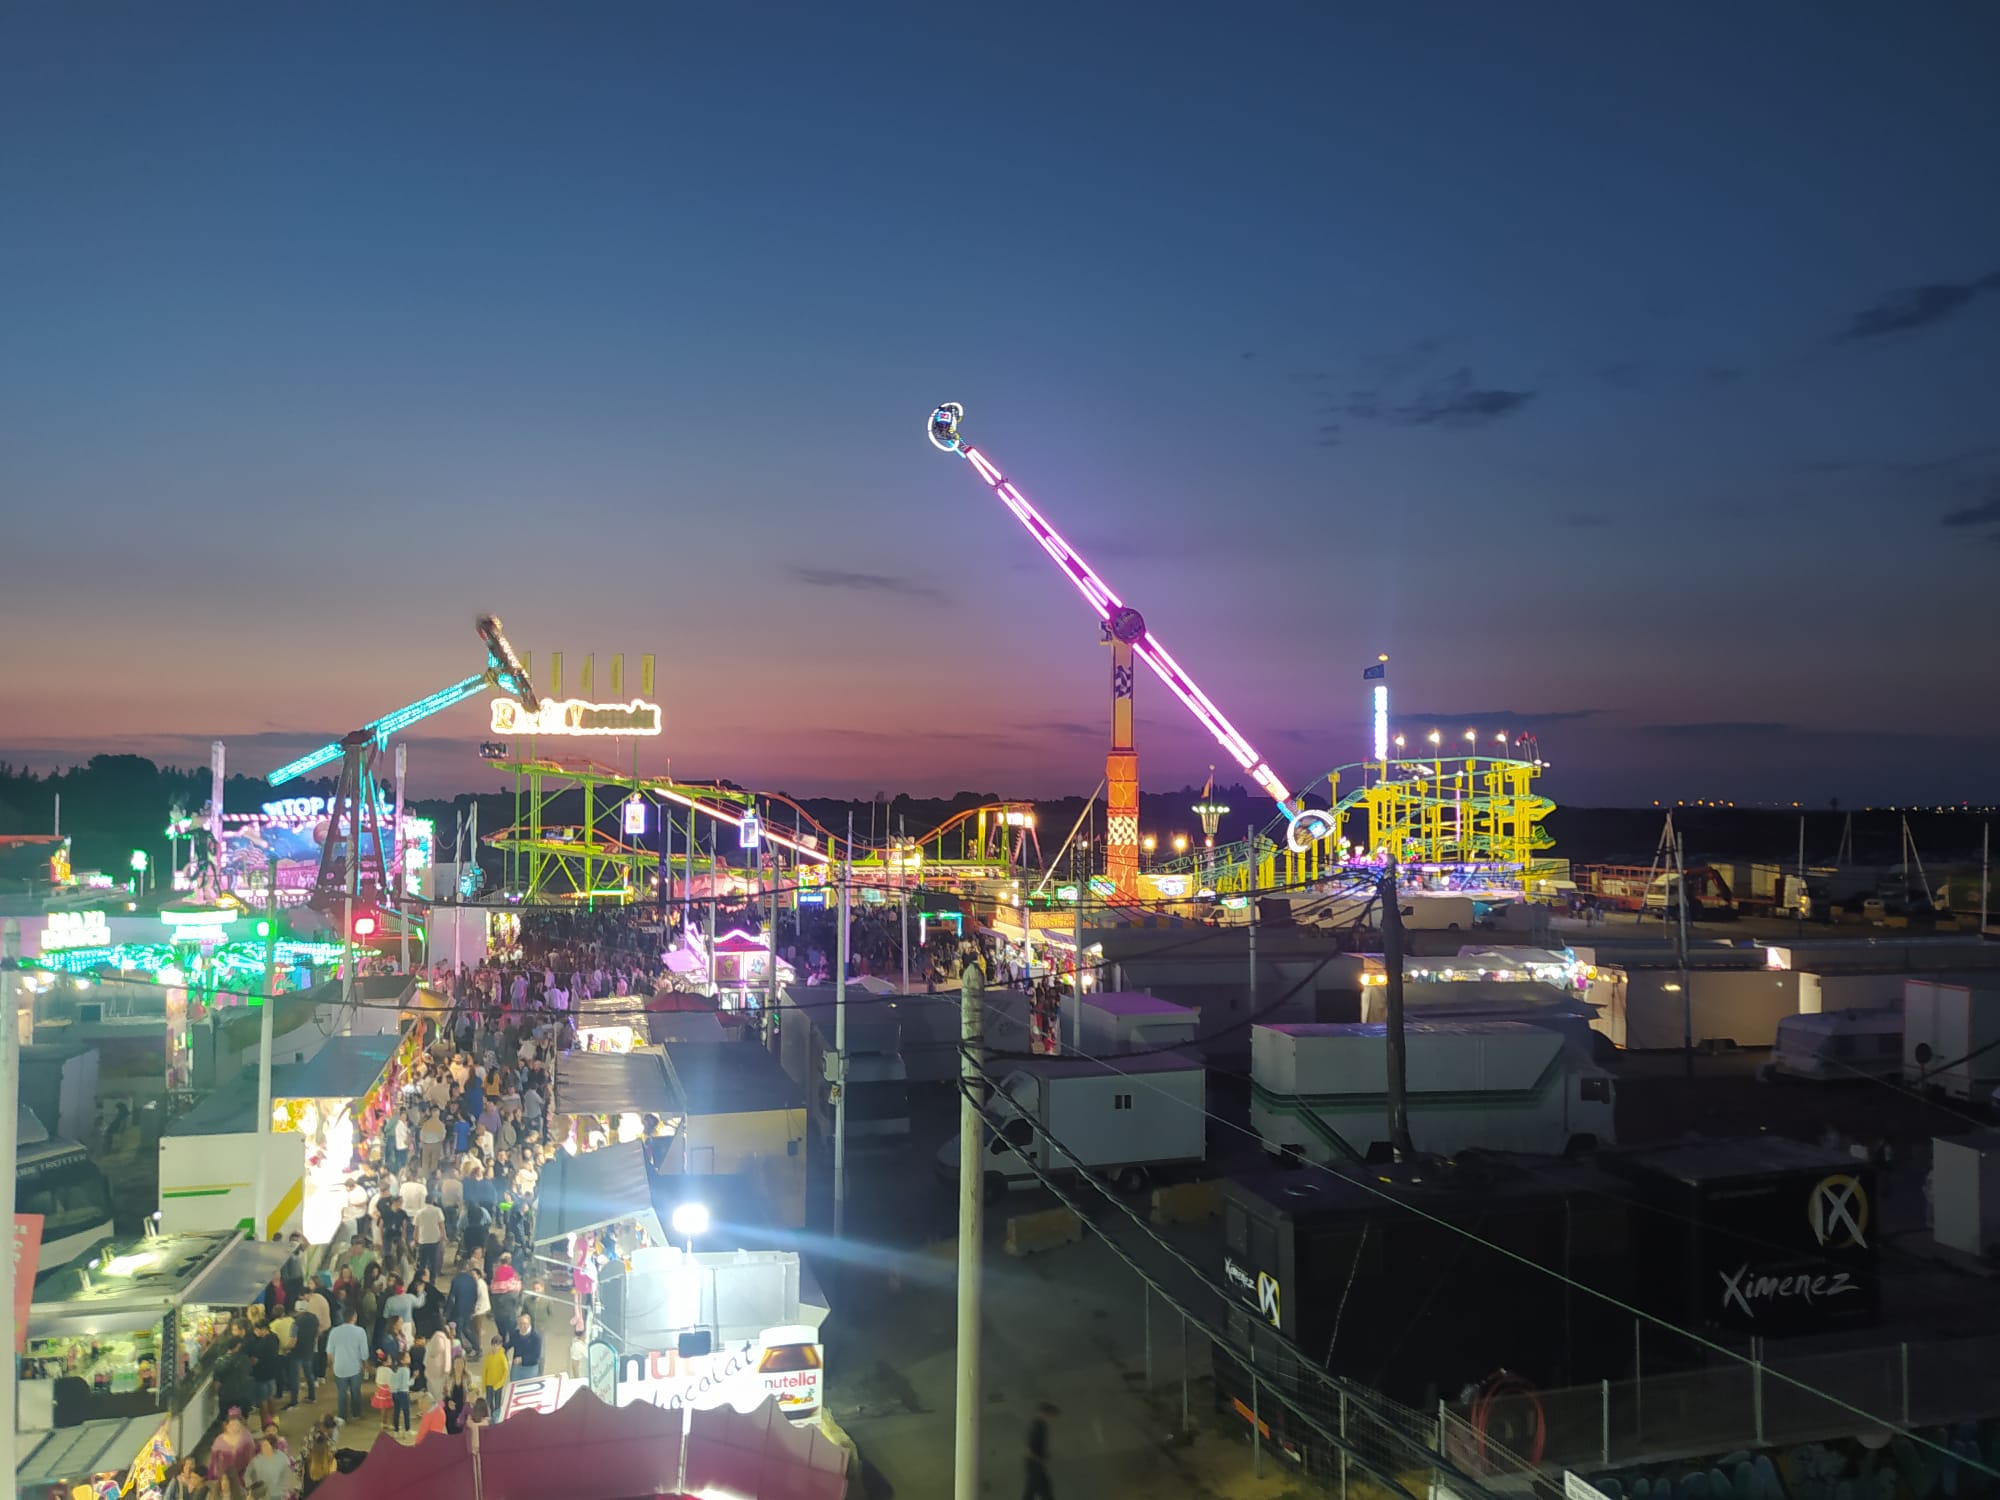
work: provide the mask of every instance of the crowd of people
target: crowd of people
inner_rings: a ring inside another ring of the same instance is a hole
[[[542,1373],[545,1347],[535,1314],[545,1304],[568,1311],[572,1293],[564,1287],[551,1300],[544,1267],[563,1275],[562,1263],[535,1259],[535,1201],[542,1166],[553,1152],[551,1058],[569,1042],[566,1024],[555,1016],[524,1014],[497,1021],[469,1011],[450,1018],[400,1081],[399,1094],[380,1130],[357,1144],[347,1202],[324,1267],[308,1276],[309,1248],[297,1233],[280,1273],[225,1334],[215,1373],[220,1403],[229,1414],[203,1465],[185,1465],[169,1484],[173,1500],[275,1500],[308,1489],[337,1466],[340,1427],[376,1414],[391,1434],[429,1428],[453,1432],[498,1418],[501,1394],[508,1382]],[[293,1455],[278,1432],[277,1410],[319,1400],[321,1384],[331,1385],[335,1409],[316,1426],[305,1453]]]

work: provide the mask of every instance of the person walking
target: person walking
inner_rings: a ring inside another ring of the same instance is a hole
[[[359,1324],[350,1320],[343,1320],[328,1333],[327,1347],[331,1372],[336,1388],[336,1411],[342,1422],[358,1417],[363,1409],[360,1393],[360,1385],[363,1368],[369,1353],[369,1339]]]
[[[487,1347],[483,1356],[481,1381],[487,1406],[497,1421],[501,1408],[501,1397],[510,1377],[510,1365],[508,1352],[501,1339],[495,1337]]]
[[[274,1438],[267,1435],[260,1439],[257,1453],[247,1466],[244,1477],[251,1494],[258,1500],[284,1500],[293,1494],[295,1487],[294,1474],[288,1457],[278,1451]]]
[[[540,1375],[543,1361],[543,1337],[535,1330],[530,1312],[522,1311],[517,1317],[517,1327],[508,1338],[508,1346],[513,1358],[512,1378],[518,1380],[533,1378]]]
[[[411,1372],[407,1354],[396,1353],[387,1373],[392,1402],[392,1431],[407,1433],[411,1432]]]
[[[1025,1449],[1025,1480],[1022,1500],[1054,1500],[1050,1469],[1050,1421],[1059,1415],[1059,1409],[1052,1403],[1044,1401],[1038,1404],[1028,1430]]]

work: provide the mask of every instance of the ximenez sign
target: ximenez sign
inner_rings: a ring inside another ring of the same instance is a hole
[[[491,700],[490,732],[501,735],[572,736],[654,736],[662,731],[659,705],[636,698],[624,704],[600,704],[577,700],[542,700],[537,711],[530,712],[522,703],[509,697]]]
[[[823,1351],[816,1330],[804,1325],[768,1329],[757,1339],[687,1360],[662,1352],[625,1360],[617,1381],[616,1406],[646,1403],[668,1408],[712,1409],[726,1406],[749,1413],[774,1397],[784,1417],[798,1421],[817,1416],[822,1401]],[[568,1376],[545,1376],[511,1383],[501,1403],[507,1418],[524,1411],[552,1412],[590,1382]]]

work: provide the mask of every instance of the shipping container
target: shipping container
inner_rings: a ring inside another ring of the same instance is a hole
[[[1495,1161],[1470,1170],[1388,1168],[1363,1180],[1326,1169],[1277,1171],[1236,1178],[1224,1183],[1222,1283],[1233,1302],[1224,1324],[1239,1358],[1255,1357],[1260,1379],[1283,1391],[1310,1391],[1318,1383],[1290,1347],[1309,1352],[1306,1359],[1423,1410],[1504,1368],[1545,1389],[1629,1375],[1634,1349],[1632,1318],[1611,1311],[1599,1293],[1629,1304],[1639,1291],[1633,1271],[1636,1232],[1626,1185],[1587,1164]],[[1215,1361],[1224,1408],[1247,1418],[1251,1399],[1236,1360]],[[1284,1406],[1267,1396],[1258,1409],[1279,1442],[1308,1450],[1311,1436],[1286,1429]],[[1325,1400],[1308,1394],[1306,1408],[1325,1410]]]
[[[1084,995],[1081,1006],[1080,1049],[1085,1055],[1103,1056],[1188,1045],[1195,1041],[1199,1020],[1198,1011],[1145,993],[1117,991]],[[1077,999],[1067,994],[1061,998],[1060,1042],[1065,1051],[1074,1050],[1073,1040],[1079,1037]]]
[[[1876,1242],[1880,1227],[1872,1171],[1866,1161],[1774,1136],[1603,1154],[1598,1165],[1630,1182],[1644,1214],[1639,1245],[1640,1273],[1649,1298],[1669,1319],[1684,1326],[1767,1337],[1809,1335],[1871,1327],[1878,1321],[1880,1296]]]

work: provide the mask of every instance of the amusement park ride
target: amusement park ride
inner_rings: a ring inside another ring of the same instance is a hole
[[[1124,603],[980,450],[966,445],[958,434],[964,406],[952,401],[934,408],[927,427],[930,441],[942,451],[963,456],[1054,561],[1098,615],[1112,650],[1113,742],[1107,758],[1106,874],[1120,895],[1129,898],[1136,893],[1139,849],[1137,759],[1132,737],[1133,657],[1145,662],[1250,777],[1272,797],[1286,820],[1288,847],[1301,852],[1332,832],[1332,821],[1324,811],[1305,807],[1157,640],[1138,610]]]
[[[319,871],[309,904],[324,910],[339,896],[380,896],[392,890],[382,831],[385,824],[395,826],[386,815],[374,762],[392,735],[482,692],[495,689],[516,699],[532,715],[541,704],[497,617],[481,616],[475,627],[488,652],[485,669],[358,729],[278,769],[265,779],[275,788],[339,758],[342,766],[334,794],[329,803]]]
[[[1272,797],[1285,826],[1282,845],[1254,833],[1241,843],[1215,846],[1216,827],[1228,809],[1213,798],[1213,774],[1195,811],[1205,831],[1205,848],[1163,868],[1193,870],[1216,892],[1262,889],[1318,881],[1345,864],[1388,856],[1419,865],[1505,865],[1525,871],[1551,842],[1542,824],[1554,803],[1531,789],[1544,764],[1532,736],[1500,736],[1494,753],[1482,757],[1475,734],[1463,755],[1445,756],[1439,731],[1430,733],[1430,753],[1405,757],[1403,737],[1390,738],[1386,656],[1367,668],[1375,754],[1370,760],[1336,768],[1295,795],[1161,645],[1137,610],[1125,604],[981,451],[964,443],[958,430],[965,408],[951,401],[933,409],[927,435],[938,449],[965,458],[1095,610],[1113,650],[1113,733],[1107,764],[1107,874],[1121,899],[1136,894],[1139,844],[1136,750],[1132,738],[1132,658],[1144,661],[1259,787]],[[1359,839],[1348,836],[1349,815],[1365,812],[1365,829]],[[1303,799],[1324,783],[1327,808],[1308,807]]]

